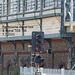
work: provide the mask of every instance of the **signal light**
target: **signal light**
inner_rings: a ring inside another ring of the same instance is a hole
[[[38,45],[36,48],[37,52],[40,48]]]
[[[40,39],[41,37],[40,33],[39,35],[38,33],[36,36],[36,39]]]
[[[37,42],[36,40],[36,45],[40,44],[41,42],[39,39]]]
[[[32,32],[32,51],[37,52],[44,51],[44,32]]]

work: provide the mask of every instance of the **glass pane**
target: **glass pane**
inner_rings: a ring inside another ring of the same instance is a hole
[[[13,0],[13,12],[18,12],[18,0]]]
[[[7,0],[5,0],[4,4],[3,5],[4,8],[3,11],[4,9],[3,14],[7,14]]]
[[[54,7],[54,0],[49,0],[49,6]]]
[[[37,9],[38,11],[41,7],[41,0],[37,0]]]
[[[23,0],[20,0],[20,6],[19,4],[20,12],[23,12]]]
[[[57,0],[57,7],[61,7],[61,0]]]
[[[31,10],[34,10],[35,8],[35,0],[31,0]]]
[[[45,5],[44,3],[46,9],[47,6],[48,8],[49,6],[49,0],[45,0]]]
[[[44,2],[44,6],[45,8],[49,7],[53,8],[54,6],[54,0],[45,0]]]
[[[35,8],[35,0],[27,0],[26,4],[27,2],[27,10],[34,10]]]
[[[0,15],[2,15],[2,0],[0,3]]]

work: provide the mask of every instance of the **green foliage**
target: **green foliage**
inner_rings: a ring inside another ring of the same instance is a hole
[[[12,75],[20,75],[20,68],[19,67],[15,67],[14,71]]]

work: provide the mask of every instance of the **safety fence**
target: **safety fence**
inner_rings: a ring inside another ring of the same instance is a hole
[[[55,69],[43,68],[39,68],[39,73],[40,71],[41,75],[75,75],[75,70],[71,70],[59,69]],[[31,67],[27,68],[29,67],[23,67],[25,68],[21,67],[20,68],[20,75],[37,75],[35,73],[37,72],[37,68]]]

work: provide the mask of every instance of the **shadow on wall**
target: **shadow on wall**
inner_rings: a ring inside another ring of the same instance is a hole
[[[61,68],[68,69],[66,63],[64,61],[60,61],[59,65],[58,63],[58,68],[61,69]]]
[[[11,75],[10,72],[11,74],[10,70],[11,72],[11,67],[12,63],[11,60],[8,60],[6,64],[7,64],[7,75]]]

